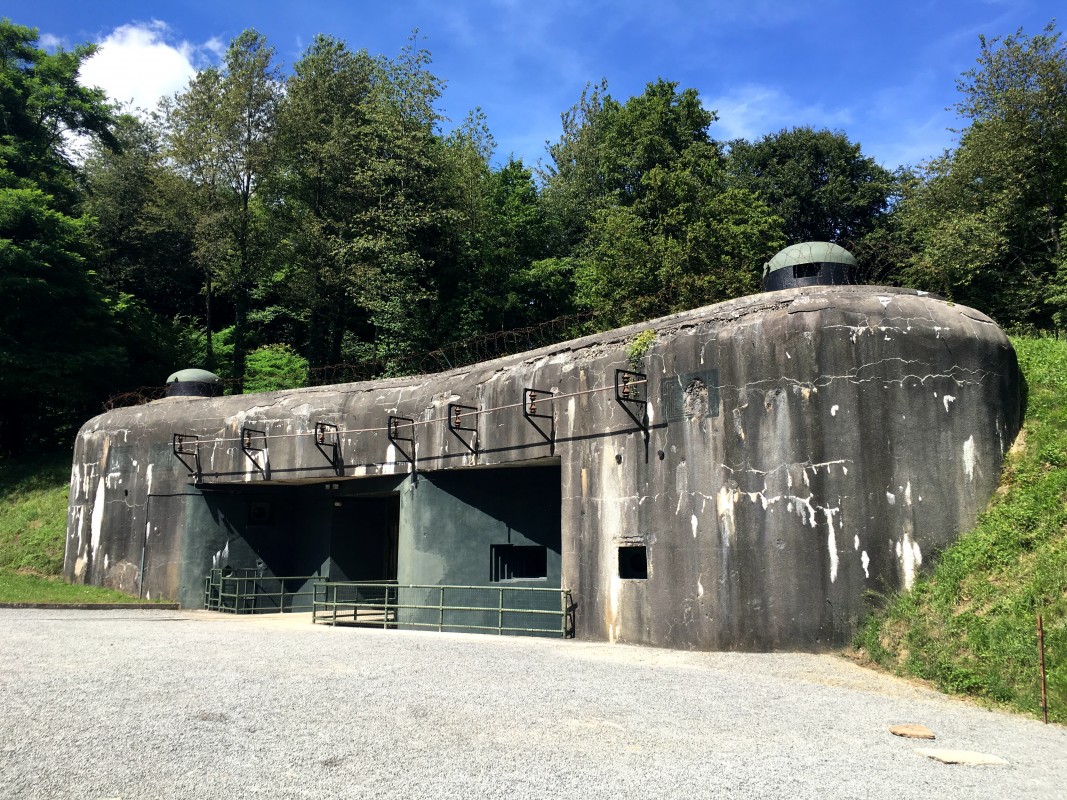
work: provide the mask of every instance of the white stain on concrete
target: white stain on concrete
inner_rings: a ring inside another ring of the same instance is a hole
[[[830,412],[832,417],[836,417],[837,412],[839,409],[839,405],[835,404],[831,408]]]
[[[905,531],[903,537],[896,542],[895,549],[897,557],[901,564],[905,588],[910,590],[914,583],[918,570],[922,563],[922,554],[918,544],[911,537],[909,532]]]
[[[891,505],[895,505],[896,501],[896,497],[895,494],[887,491],[886,496],[887,502]]]
[[[697,586],[698,594],[697,593],[698,598],[703,596],[704,590],[700,576],[698,576]]]
[[[974,435],[972,435],[963,443],[963,459],[965,471],[967,475],[968,480],[973,481],[974,475],[974,470],[976,461]]]
[[[229,542],[227,541],[222,549],[218,551],[213,555],[212,560],[213,568],[218,568],[223,565],[225,565],[229,557]]]
[[[858,535],[854,535],[854,550],[859,550],[860,542]]]
[[[866,578],[870,577],[869,573],[869,569],[870,559],[867,552],[864,550],[861,554],[861,564]]]
[[[956,397],[946,394],[942,399],[946,413],[950,412],[949,411],[949,404],[955,401]]]
[[[904,501],[905,505],[910,506],[912,505],[912,491],[910,481],[906,485],[904,489]]]
[[[102,476],[99,480],[91,517],[91,540],[90,544],[91,550],[94,555],[99,546],[102,528],[102,521],[104,513],[106,482]]]
[[[608,626],[608,638],[610,643],[614,644],[618,639],[618,628],[619,626],[618,617],[620,602],[619,597],[621,586],[621,578],[617,575],[613,575],[610,580],[609,596],[610,614],[610,618]]]
[[[676,505],[675,514],[677,515],[681,513],[681,507],[684,500],[691,496],[688,487],[688,468],[686,462],[682,461],[677,465],[675,473],[675,491],[678,498]]]
[[[717,511],[720,521],[720,527],[722,538],[726,544],[731,544],[736,529],[734,504],[735,500],[735,492],[724,486],[717,492],[716,503]]]
[[[691,522],[692,534],[695,539],[697,536],[698,523],[698,519],[695,514],[691,516]]]
[[[830,562],[830,575],[831,583],[836,581],[839,561],[838,557],[836,539],[836,532],[834,524],[834,514],[840,510],[836,508],[827,508],[822,508],[825,522],[828,528],[828,533],[827,544]]]

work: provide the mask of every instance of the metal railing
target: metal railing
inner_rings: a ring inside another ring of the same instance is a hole
[[[238,569],[224,575],[222,569],[212,569],[205,579],[204,607],[208,610],[241,614],[256,613],[304,612],[313,610],[314,588],[308,585],[311,581],[317,580],[319,576],[265,576],[255,569]]]
[[[573,608],[570,591],[537,587],[497,586],[407,585],[361,582],[342,582],[320,581],[314,585],[313,622],[367,625],[389,628],[434,629],[444,631],[568,637],[573,631]]]

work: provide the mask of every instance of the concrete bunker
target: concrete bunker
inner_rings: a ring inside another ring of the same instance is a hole
[[[573,633],[582,638],[704,649],[820,649],[847,643],[865,612],[865,592],[908,585],[934,552],[971,525],[996,485],[1000,465],[1021,421],[1018,367],[1010,343],[993,321],[979,312],[912,290],[844,285],[797,287],[756,295],[440,374],[245,396],[172,398],[110,412],[87,422],[76,439],[65,566],[68,578],[201,605],[205,573],[224,566],[343,580],[392,581],[432,595],[433,586],[536,587],[570,592]],[[649,329],[656,336],[637,364],[631,364],[628,347]]]

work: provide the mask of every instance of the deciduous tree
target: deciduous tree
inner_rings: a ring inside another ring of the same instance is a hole
[[[1021,30],[1004,38],[981,39],[978,63],[957,82],[962,97],[955,108],[967,125],[960,131],[959,146],[919,169],[908,184],[898,210],[899,222],[915,251],[904,277],[915,286],[935,291],[993,314],[1002,324],[1044,327],[1067,324],[1067,272],[1063,244],[1067,208],[1067,51],[1052,23],[1039,34],[1027,37]]]

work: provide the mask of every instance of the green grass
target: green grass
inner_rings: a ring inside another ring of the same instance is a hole
[[[109,589],[94,586],[69,584],[60,577],[18,573],[0,570],[0,603],[120,603],[139,602],[137,598]]]
[[[27,570],[46,575],[57,575],[62,571],[71,459],[70,453],[55,453],[42,456],[0,460],[0,570],[10,571]]]
[[[0,602],[88,603],[93,602],[130,602],[138,599],[123,593],[100,587],[68,584],[60,576],[63,563],[71,456],[64,452],[20,458],[0,459]]]
[[[1014,342],[1028,387],[1028,404],[1023,430],[1005,464],[999,489],[973,530],[938,555],[932,573],[917,580],[912,590],[874,599],[880,607],[869,618],[856,639],[856,647],[872,661],[899,674],[927,679],[944,691],[966,695],[1033,714],[1039,713],[1040,701],[1036,615],[1040,611],[1044,619],[1050,721],[1067,722],[1067,342],[1046,338],[1015,338]]]

